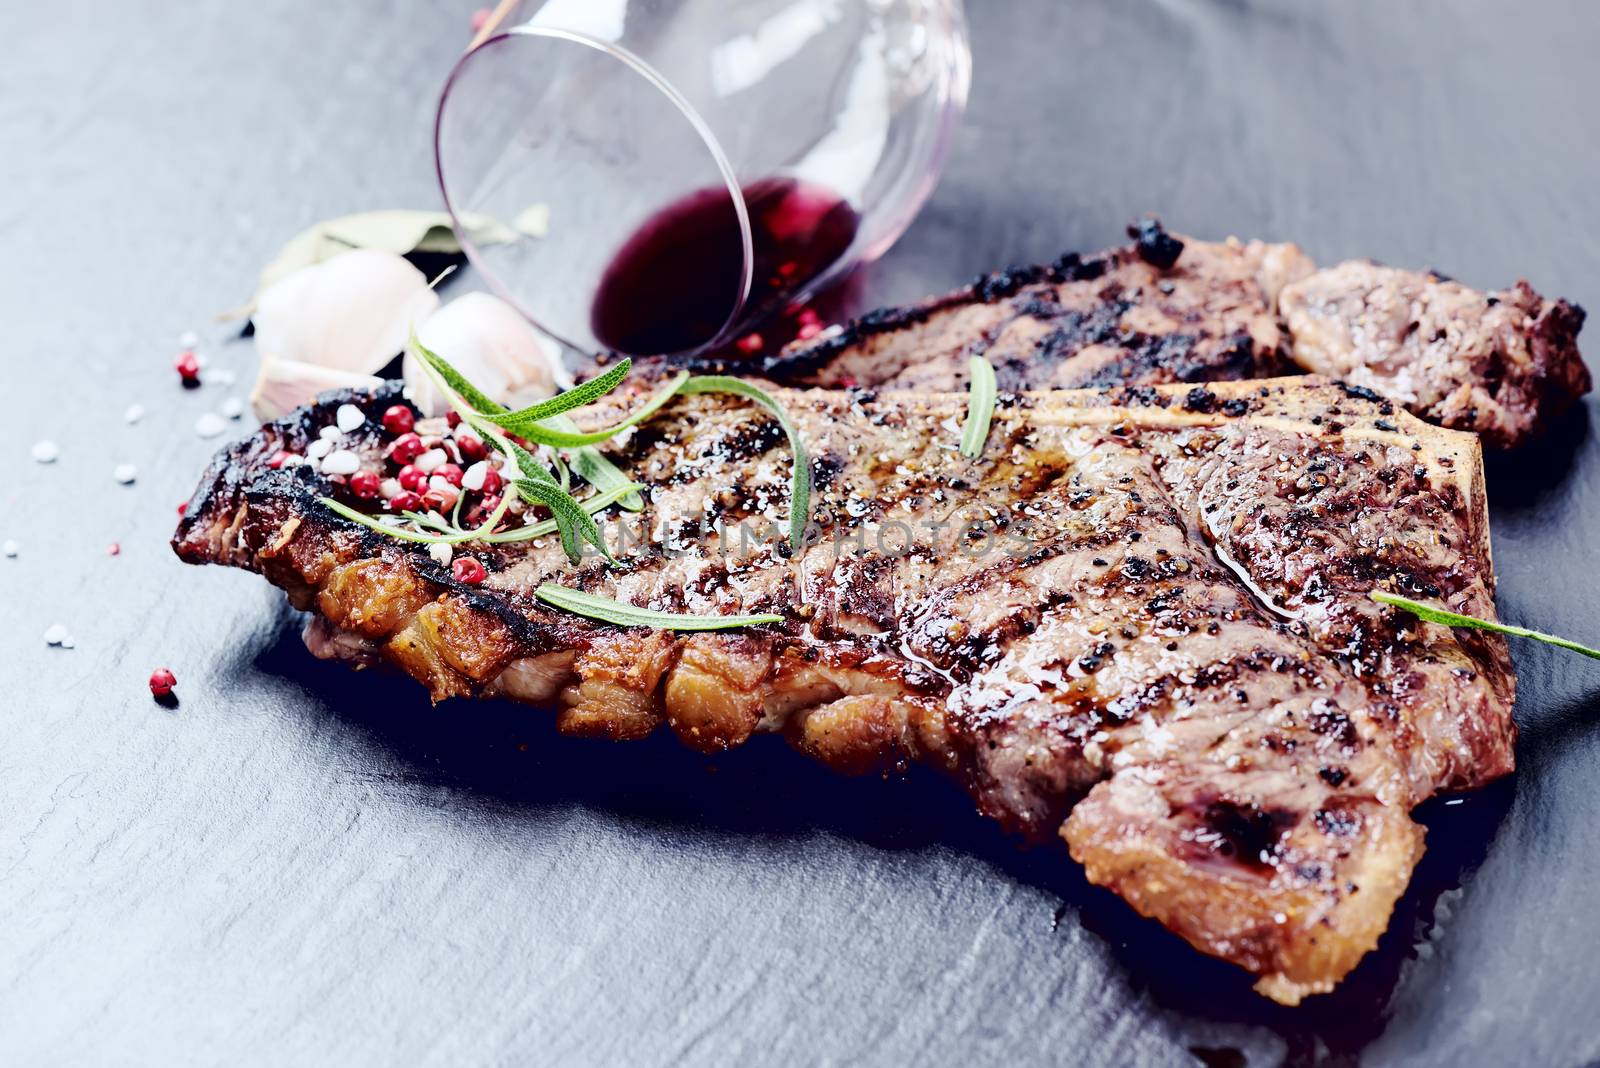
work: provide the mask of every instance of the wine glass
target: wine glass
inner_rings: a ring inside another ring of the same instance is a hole
[[[441,188],[468,257],[494,288],[541,328],[576,349],[638,355],[695,353],[726,343],[777,310],[803,302],[854,267],[882,255],[907,227],[936,181],[968,88],[970,60],[960,0],[551,0],[500,6],[512,16],[458,61],[440,98],[434,147]]]

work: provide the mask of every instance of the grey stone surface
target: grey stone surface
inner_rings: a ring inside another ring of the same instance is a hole
[[[1290,1011],[1261,1003],[1236,971],[1202,958],[1085,882],[1062,851],[1014,852],[941,781],[837,781],[771,741],[708,763],[662,740],[629,747],[559,741],[536,713],[500,705],[428,707],[409,683],[313,662],[278,594],[248,574],[182,567],[164,541],[212,446],[191,433],[195,418],[248,387],[254,355],[208,318],[245,297],[258,267],[301,225],[346,210],[435,204],[427,142],[434,92],[465,31],[469,3],[144,3],[0,4],[0,234],[4,243],[0,537],[20,544],[0,565],[0,1060],[8,1064],[1192,1063],[1581,1064],[1600,1057],[1600,938],[1592,908],[1600,873],[1600,666],[1520,643],[1519,773],[1491,790],[1426,809],[1430,852],[1384,943],[1338,993]],[[863,281],[872,302],[916,297],[996,266],[1110,243],[1131,215],[1154,210],[1186,232],[1295,239],[1320,260],[1363,254],[1498,286],[1517,278],[1600,309],[1598,6],[1582,1],[1509,5],[1466,0],[1308,4],[1215,0],[973,0],[976,82],[944,183],[911,232]],[[1490,468],[1501,609],[1507,618],[1593,641],[1600,637],[1600,459],[1589,402],[1548,444]],[[169,365],[185,329],[241,384],[181,392]],[[144,680],[160,664],[178,673],[180,708],[153,705]],[[46,649],[41,633],[58,620],[76,636],[75,650]],[[62,445],[54,466],[27,459],[41,436]],[[138,465],[135,486],[112,481],[120,462]],[[135,401],[150,413],[133,427],[121,415]]]

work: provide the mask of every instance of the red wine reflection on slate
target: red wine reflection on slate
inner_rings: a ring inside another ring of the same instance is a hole
[[[601,345],[631,355],[647,355],[687,351],[709,342],[726,321],[737,298],[741,275],[739,227],[727,188],[694,191],[652,216],[621,246],[601,278],[591,312],[591,329]],[[743,191],[750,213],[754,255],[752,287],[746,310],[755,319],[775,309],[770,306],[823,271],[850,248],[860,221],[856,210],[829,189],[790,178],[772,178],[753,183]]]

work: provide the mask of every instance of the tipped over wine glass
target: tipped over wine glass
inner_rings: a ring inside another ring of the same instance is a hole
[[[496,28],[457,62],[440,100],[434,137],[439,181],[467,255],[496,291],[545,331],[578,350],[643,355],[700,353],[727,343],[780,310],[802,304],[857,266],[883,254],[904,231],[933,188],[967,91],[970,61],[960,0],[505,0],[494,13]]]

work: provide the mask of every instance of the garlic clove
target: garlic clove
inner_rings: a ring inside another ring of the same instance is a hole
[[[314,401],[321,392],[334,389],[376,389],[383,381],[376,377],[298,361],[265,360],[250,398],[251,409],[260,421],[265,422],[283,417],[296,408]]]
[[[423,274],[397,254],[364,249],[354,249],[290,274],[264,291],[252,317],[257,349],[264,361],[289,361],[365,375],[378,371],[404,348],[411,329],[429,317],[440,303]]]
[[[559,386],[570,385],[571,379],[562,365],[560,345],[532,325],[508,303],[487,293],[473,292],[454,299],[428,317],[418,329],[418,341],[448,361],[484,393],[501,402],[518,408],[553,395]],[[425,415],[443,415],[447,405],[414,357],[407,353],[402,365],[408,395]]]

